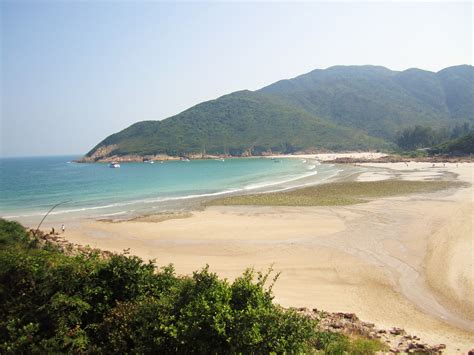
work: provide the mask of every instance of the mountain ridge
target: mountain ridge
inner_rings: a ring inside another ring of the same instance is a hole
[[[463,122],[474,122],[474,68],[469,65],[459,65],[434,72],[413,68],[402,71],[395,71],[379,66],[335,66],[324,69],[317,69],[290,79],[281,80],[254,91],[240,90],[196,105],[178,114],[159,121],[141,121],[107,137],[85,155],[90,160],[98,160],[112,156],[135,155],[142,156],[160,154],[174,156],[193,155],[206,153],[218,155],[259,155],[273,152],[290,153],[297,151],[314,150],[388,149],[393,146],[397,132],[404,128],[418,124],[436,127],[446,127]]]

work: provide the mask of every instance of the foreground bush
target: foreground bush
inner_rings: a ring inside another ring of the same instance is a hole
[[[171,265],[158,269],[153,262],[146,263],[134,256],[115,255],[105,258],[98,252],[82,253],[75,256],[68,256],[58,250],[54,245],[37,241],[20,224],[0,220],[0,353],[262,353],[313,353],[319,351],[331,354],[370,354],[377,350],[377,343],[361,339],[351,340],[343,335],[318,331],[315,321],[273,303],[272,287],[278,275],[268,282],[271,270],[265,274],[248,270],[232,283],[219,278],[206,267],[189,277],[178,277]]]
[[[247,271],[232,283],[220,279],[206,267],[189,277],[177,277],[171,265],[158,270],[153,262],[145,263],[137,257],[118,255],[105,259],[98,254],[67,256],[52,247],[39,247],[20,225],[0,220],[0,353],[34,352],[116,352],[120,353],[183,352],[213,353],[230,352],[301,352],[309,349],[315,336],[315,323],[291,311],[285,310],[272,303],[271,287],[265,287],[268,275]]]

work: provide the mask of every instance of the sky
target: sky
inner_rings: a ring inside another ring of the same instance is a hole
[[[42,1],[0,0],[1,71],[0,76],[1,133],[0,156],[19,156],[84,154],[107,136],[141,120],[160,120],[176,114],[196,104],[242,89],[256,90],[278,80],[297,76],[317,68],[325,68],[335,65],[381,65],[394,70],[403,70],[414,67],[434,71],[453,65],[472,64],[473,2],[303,2],[218,2],[62,1],[50,2]]]

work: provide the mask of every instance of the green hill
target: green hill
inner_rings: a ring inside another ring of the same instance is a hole
[[[281,81],[261,89],[262,92],[268,93],[285,102],[298,106],[319,117],[347,127],[361,129],[374,136],[392,140],[402,128],[418,125],[428,125],[432,127],[448,126],[458,121],[474,122],[474,70],[472,66],[464,65],[445,69],[437,73],[414,69],[399,72],[376,66],[337,66],[322,70],[316,70],[293,79]]]
[[[442,69],[438,74],[445,93],[446,104],[453,119],[463,119],[470,118],[471,122],[474,120],[474,67],[465,65]]]
[[[268,150],[287,153],[312,147],[338,150],[343,149],[374,149],[389,146],[381,139],[371,137],[362,131],[343,127],[320,119],[302,109],[285,104],[263,93],[241,91],[210,101],[199,104],[177,115],[162,121],[145,121],[137,123],[118,133],[110,136],[103,141],[87,155],[91,156],[100,146],[118,145],[111,154],[119,155],[134,154],[142,155],[163,153],[174,156],[205,151],[209,154],[222,154],[241,155],[247,152],[255,155]]]
[[[300,150],[317,149],[343,150],[366,149],[387,149],[392,147],[398,133],[404,128],[420,125],[435,127],[449,127],[462,122],[474,122],[474,67],[465,65],[445,69],[437,73],[414,69],[399,72],[376,66],[340,66],[314,71],[289,80],[283,80],[256,91],[240,91],[195,106],[177,115],[161,121],[147,121],[139,122],[119,132],[108,137],[91,150],[86,156],[95,160],[109,156],[134,154],[139,155],[167,154],[174,156],[205,152],[209,154],[256,155],[266,151],[289,153]]]

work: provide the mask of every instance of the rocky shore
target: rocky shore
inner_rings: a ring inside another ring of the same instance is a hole
[[[443,344],[430,345],[422,341],[418,336],[407,334],[404,329],[394,327],[390,329],[382,329],[375,326],[375,324],[362,321],[354,313],[341,313],[339,312],[331,313],[316,309],[300,308],[296,308],[297,312],[318,321],[319,330],[331,332],[341,333],[350,337],[356,336],[371,339],[376,339],[387,345],[387,352],[395,354],[402,353],[441,354],[447,346]],[[473,349],[472,355],[474,355]]]
[[[177,161],[185,159],[197,160],[206,159],[217,159],[228,158],[232,156],[226,155],[210,155],[194,154],[179,156],[171,156],[164,154],[158,154],[156,155],[146,155],[142,156],[138,155],[115,155],[104,157],[96,158],[98,157],[89,157],[85,156],[82,158],[75,161],[77,163],[104,163],[117,162],[121,163],[126,162],[133,162],[156,161]],[[252,155],[244,155],[240,157],[249,157]]]
[[[39,230],[30,229],[29,231],[30,233],[40,245],[51,245],[55,247],[60,251],[66,255],[70,256],[79,255],[83,255],[100,254],[101,257],[105,258],[109,258],[115,253],[108,251],[90,247],[75,243],[72,243],[67,240],[60,234],[56,232],[55,233],[51,232],[49,233]],[[127,254],[127,250],[124,250],[124,253]]]
[[[457,163],[474,161],[474,157],[470,156],[451,156],[447,155],[425,156],[421,156],[413,157],[393,154],[389,155],[381,153],[359,152],[342,152],[338,153],[318,152],[296,152],[292,154],[283,154],[268,152],[263,152],[258,155],[254,155],[249,151],[244,152],[242,155],[234,156],[226,154],[216,155],[204,154],[200,153],[184,154],[180,156],[171,156],[166,154],[146,155],[110,155],[109,150],[99,150],[90,156],[85,156],[74,162],[81,163],[140,162],[147,161],[177,161],[185,159],[196,160],[232,158],[265,157],[312,158],[320,160],[326,163],[346,164],[371,163],[423,162],[442,163],[452,162]]]
[[[165,154],[152,154],[142,155],[132,154],[122,155],[114,154],[118,147],[117,145],[107,145],[109,146],[104,146],[97,149],[90,155],[86,155],[80,159],[76,160],[77,163],[92,163],[129,162],[157,161],[174,161],[184,159],[211,159],[228,158],[233,156],[227,154],[213,155],[200,152],[196,153],[182,154],[178,156],[173,156]],[[238,157],[248,157],[252,156],[251,151],[245,151]],[[271,155],[271,152],[264,152],[260,156]]]

